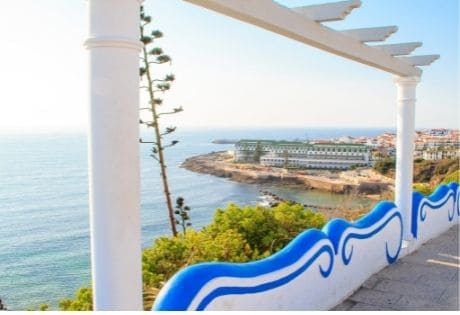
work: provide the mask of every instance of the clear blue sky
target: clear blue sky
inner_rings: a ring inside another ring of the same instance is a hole
[[[396,89],[390,74],[347,60],[179,0],[146,0],[146,10],[153,16],[156,26],[166,34],[158,44],[174,59],[170,70],[177,75],[177,81],[166,100],[173,105],[183,105],[185,112],[173,118],[182,126],[281,126],[302,127],[315,126],[394,127],[396,123]],[[60,131],[84,130],[87,118],[86,74],[86,52],[82,45],[86,35],[86,0],[22,0],[0,2],[0,33],[2,40],[0,64],[0,132],[46,130]],[[363,5],[342,22],[327,23],[329,27],[339,29],[391,25],[398,25],[400,30],[385,42],[423,41],[424,46],[416,50],[414,54],[441,54],[441,59],[425,69],[418,91],[416,127],[458,127],[459,113],[458,83],[459,0],[362,0]],[[291,6],[327,2],[319,0],[278,0],[284,5]]]

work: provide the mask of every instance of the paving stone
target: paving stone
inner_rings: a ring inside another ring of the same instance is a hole
[[[393,308],[396,303],[402,296],[399,294],[388,292],[384,292],[362,288],[351,296],[349,300],[362,303],[369,304],[381,307],[385,309]]]
[[[427,261],[433,258],[433,253],[430,249],[430,251],[424,251],[420,249],[403,258],[402,261],[406,263],[415,264],[429,265],[431,264]]]
[[[409,310],[413,311],[420,310],[446,310],[450,308],[446,305],[441,303],[435,303],[431,301],[424,299],[405,296],[404,296],[396,303],[395,307],[399,310]]]
[[[330,310],[333,311],[347,311],[351,309],[351,308],[357,303],[349,300],[345,300],[345,301],[339,304]]]
[[[455,230],[457,231],[454,230],[456,229],[452,229],[452,231],[455,231],[455,232],[452,232],[453,234],[452,238],[451,236],[452,241],[456,241],[458,244],[459,238],[459,229]],[[458,225],[457,228],[459,227]]]
[[[428,241],[423,244],[422,246],[441,245],[446,242],[449,243],[453,242],[459,239],[458,232],[459,234],[458,228],[458,224],[457,226],[453,227],[443,234],[442,234],[438,237]]]
[[[450,310],[458,310],[459,308],[459,297],[460,295],[459,284],[458,282],[448,285],[446,288],[440,299],[440,303],[447,306]]]
[[[362,284],[362,286],[363,288],[372,289],[377,285],[377,283],[381,281],[381,278],[377,275],[372,276]]]
[[[423,245],[421,249],[418,250],[427,251],[433,251],[433,253],[443,253],[445,254],[450,253],[456,256],[458,256],[459,251],[458,250],[458,242],[457,242],[450,240],[445,240],[445,241],[439,244],[437,244]]]
[[[416,284],[417,286],[436,287],[440,287],[444,288],[444,290],[448,287],[453,286],[457,286],[458,288],[458,282],[454,280],[452,280],[432,279],[429,275],[422,275],[419,279]]]
[[[446,241],[446,237],[443,235],[440,236],[434,239],[428,241],[423,244],[422,243],[422,247],[430,247],[434,245],[436,246],[441,244]],[[451,238],[449,236],[447,239],[451,240]]]
[[[387,279],[404,281],[409,282],[415,283],[421,275],[415,270],[413,270],[413,265],[408,263],[403,262],[399,262],[399,263],[391,265],[382,270],[378,274],[378,276],[383,279]]]
[[[458,244],[453,243],[451,244],[438,245],[430,247],[424,245],[410,255],[407,256],[402,259],[403,262],[419,263],[425,263],[423,260],[430,259],[448,260],[454,263],[458,264],[459,260],[458,259],[459,253],[457,248]],[[422,261],[419,262],[418,259]]]
[[[423,275],[429,275],[432,279],[451,280],[454,275],[457,271],[456,269],[442,265],[432,263],[428,265],[408,263],[408,268],[403,270],[396,270],[392,272],[394,273],[390,279],[394,280],[407,281],[409,278],[414,280],[409,282],[415,282]],[[399,274],[399,279],[397,274],[401,272],[405,272],[407,274]]]
[[[352,311],[377,311],[388,310],[388,308],[385,308],[385,309],[379,306],[370,304],[362,303],[357,303],[349,310]]]
[[[384,280],[380,281],[374,289],[385,292],[390,292],[402,295],[407,296],[430,300],[434,302],[438,302],[441,296],[445,290],[445,286],[440,285],[436,286],[428,286],[420,285],[393,280]]]
[[[460,268],[460,257],[456,254],[449,253],[449,254],[442,253],[438,253],[436,256],[432,256],[434,257],[430,260],[434,260],[447,263],[444,265],[446,266],[450,266],[451,268],[458,269]]]
[[[450,229],[445,233],[443,234],[447,237],[451,238],[452,240],[459,239],[459,230],[460,226],[458,225],[456,226],[455,226]]]

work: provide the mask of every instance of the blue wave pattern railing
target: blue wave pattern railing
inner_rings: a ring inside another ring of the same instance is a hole
[[[397,260],[401,251],[403,222],[401,213],[392,202],[379,202],[371,212],[356,222],[351,223],[341,219],[332,220],[322,230],[310,229],[300,234],[281,251],[265,259],[247,263],[203,263],[186,268],[179,272],[167,283],[158,296],[154,305],[154,310],[195,310],[216,309],[237,310],[260,309],[272,310],[281,309],[310,309],[325,310],[335,305],[361,285],[369,276]],[[427,240],[441,233],[457,222],[460,215],[460,191],[458,183],[451,183],[437,188],[435,192],[427,197],[415,192],[413,196],[411,231],[416,241],[415,248]],[[293,303],[305,300],[301,305]],[[297,298],[293,299],[291,295],[297,294]]]
[[[411,230],[413,237],[421,243],[438,235],[445,230],[446,225],[449,226],[457,223],[460,216],[460,189],[458,183],[453,182],[446,185],[440,185],[430,196],[426,196],[414,191],[413,198]]]
[[[236,263],[208,263],[198,264],[187,268],[176,274],[164,287],[157,298],[153,310],[205,310],[216,298],[232,295],[232,299],[236,299],[240,296],[269,291],[290,283],[306,271],[319,273],[321,278],[325,279],[329,277],[333,271],[335,265],[348,266],[354,255],[354,247],[350,244],[354,241],[371,239],[392,222],[396,222],[396,229],[399,235],[394,239],[391,252],[387,242],[380,250],[385,252],[386,264],[390,264],[396,261],[400,251],[402,239],[402,216],[393,203],[389,202],[381,202],[366,216],[354,223],[339,219],[331,220],[322,230],[310,229],[300,234],[282,250],[272,256],[258,261],[240,264]],[[240,305],[236,302],[229,308],[238,309],[252,309],[246,304]],[[289,305],[277,305],[282,309],[289,309]],[[221,280],[222,284],[208,285],[212,283]],[[324,258],[320,261],[319,257],[327,256],[326,263]],[[327,305],[332,306],[334,302],[329,301]],[[227,279],[237,279],[232,282]]]

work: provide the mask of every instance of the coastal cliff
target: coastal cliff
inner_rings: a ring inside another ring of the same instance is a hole
[[[234,181],[248,183],[267,183],[290,184],[301,185],[308,189],[316,189],[333,192],[340,193],[356,192],[366,194],[377,194],[385,190],[391,189],[392,180],[379,174],[368,168],[364,169],[344,171],[312,170],[287,170],[283,168],[267,167],[257,164],[235,163],[232,154],[226,151],[220,151],[188,158],[182,163],[181,167],[191,171],[227,178]]]

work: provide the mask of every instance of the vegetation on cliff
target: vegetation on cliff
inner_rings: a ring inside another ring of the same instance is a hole
[[[427,183],[438,184],[442,182],[445,177],[453,173],[459,169],[459,159],[444,159],[435,161],[419,159],[415,159],[414,162],[414,175],[413,173],[414,182],[419,183]],[[394,178],[395,166],[395,158],[387,158],[378,161],[375,163],[374,168],[376,171],[384,175]]]
[[[176,236],[164,236],[155,240],[152,247],[144,249],[142,256],[142,261],[144,292],[144,306],[146,310],[150,309],[159,290],[170,277],[181,269],[193,264],[212,261],[245,262],[266,257],[280,250],[297,235],[308,228],[322,228],[327,220],[323,214],[313,212],[298,204],[284,202],[272,208],[257,206],[246,206],[242,207],[235,204],[230,204],[224,209],[217,209],[212,222],[200,230],[188,229],[186,234],[180,233]],[[92,294],[90,288],[80,288],[76,293],[75,299],[64,299],[59,304],[59,309],[70,311],[92,309]]]
[[[459,182],[459,159],[445,159],[433,161],[418,159],[414,159],[414,172],[413,176],[414,186],[414,190],[418,191],[425,195],[430,195],[439,184],[452,182],[454,181]],[[374,165],[374,169],[381,174],[394,178],[395,170],[395,158],[387,158],[379,161]]]

